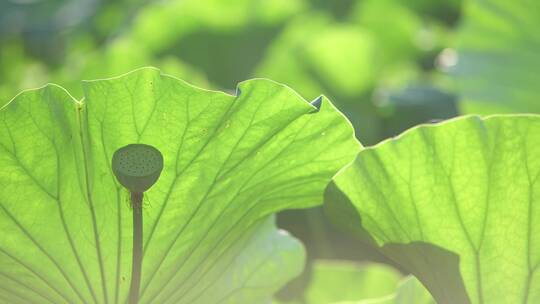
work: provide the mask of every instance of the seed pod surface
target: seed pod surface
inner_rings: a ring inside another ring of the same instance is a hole
[[[144,144],[131,144],[118,149],[114,154],[112,160],[112,168],[115,175],[119,182],[126,188],[132,192],[143,193],[156,183],[163,168],[163,157],[159,150],[152,146]]]

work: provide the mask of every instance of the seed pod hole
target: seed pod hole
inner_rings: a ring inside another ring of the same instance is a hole
[[[131,144],[118,149],[114,154],[112,160],[112,168],[115,175],[119,182],[126,188],[132,192],[143,193],[156,183],[163,168],[163,157],[159,150],[152,146],[144,144]]]

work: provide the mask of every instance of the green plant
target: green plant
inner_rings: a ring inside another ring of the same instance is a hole
[[[324,96],[309,104],[288,87],[266,80],[252,80],[239,84],[237,95],[199,89],[148,67],[117,78],[84,82],[84,100],[76,100],[60,87],[53,85],[21,93],[0,111],[0,163],[3,168],[0,172],[0,256],[1,300],[10,303],[72,303],[87,302],[110,303],[124,302],[128,297],[134,252],[132,238],[131,209],[121,202],[128,198],[114,176],[115,171],[123,184],[132,190],[145,191],[150,206],[141,209],[145,216],[142,255],[140,303],[256,303],[266,301],[286,282],[301,272],[305,253],[299,242],[275,228],[271,214],[286,208],[305,208],[322,203],[323,190],[334,174],[354,157],[359,147],[349,123]],[[161,167],[159,153],[148,172],[130,172],[131,164],[111,162],[115,150],[132,143],[142,143],[156,147],[163,155],[163,170],[158,182],[152,187],[128,180],[127,175],[150,174],[152,183]]]
[[[465,117],[406,130],[419,124],[436,122],[464,114],[538,113],[539,1],[471,0],[206,0],[22,1],[0,1],[0,281],[0,303],[172,303],[407,304],[534,303],[540,302],[540,249],[538,239],[538,116],[532,115]],[[117,77],[80,83],[80,79],[98,79],[121,74],[150,64],[196,85],[221,91],[202,90],[149,67]],[[295,88],[308,102],[286,86],[264,79],[240,80],[265,76]],[[25,91],[8,102],[17,92],[49,82],[61,83]]]
[[[337,176],[327,190],[326,211],[338,222],[368,242],[374,242],[381,247],[381,251],[416,276],[428,288],[438,303],[536,303],[540,301],[540,290],[537,285],[540,277],[539,207],[537,203],[539,192],[540,163],[538,159],[539,147],[540,117],[536,115],[465,117],[434,125],[417,127],[397,137],[361,151],[355,161]]]

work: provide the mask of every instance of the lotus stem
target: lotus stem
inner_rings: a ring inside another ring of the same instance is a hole
[[[131,284],[129,294],[129,304],[139,304],[139,295],[141,278],[142,258],[142,247],[143,225],[143,214],[142,209],[143,193],[131,192],[131,198],[133,213],[133,243],[132,266]]]

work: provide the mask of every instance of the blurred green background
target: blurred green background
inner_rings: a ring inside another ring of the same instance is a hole
[[[0,107],[21,91],[53,82],[63,86],[77,98],[82,98],[81,80],[115,76],[143,66],[155,66],[170,74],[202,87],[234,92],[237,83],[248,78],[265,77],[284,83],[295,89],[307,100],[312,100],[323,94],[330,98],[354,125],[358,139],[367,147],[415,125],[472,113],[478,114],[540,112],[540,86],[535,84],[540,66],[540,4],[535,0],[258,0],[115,0],[2,0],[0,4]],[[326,221],[320,208],[279,214],[278,224],[303,240],[308,250],[308,266],[304,275],[284,289],[280,296],[284,300],[306,298],[306,288],[312,280],[314,267],[320,259],[331,260],[374,261],[391,264],[372,247],[362,244],[338,230]]]

